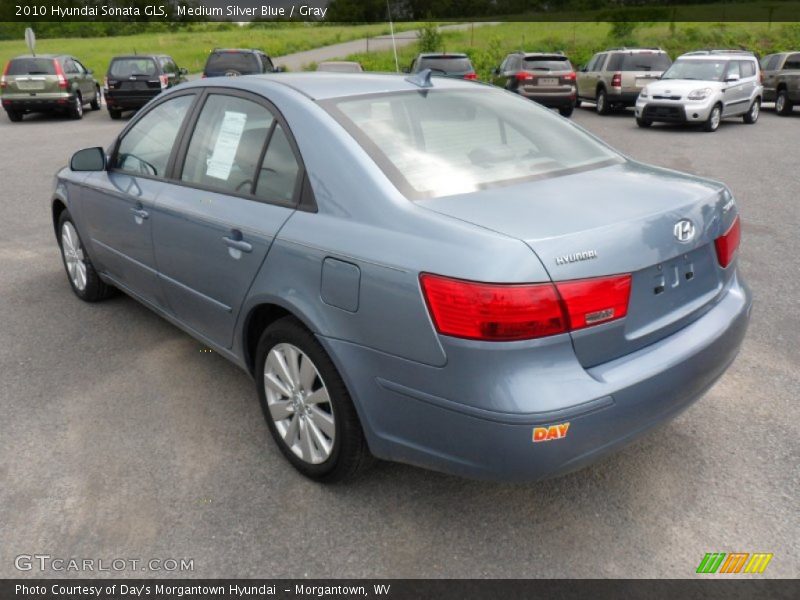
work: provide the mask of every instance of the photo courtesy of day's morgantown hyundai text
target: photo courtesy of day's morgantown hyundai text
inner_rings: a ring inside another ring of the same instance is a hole
[[[411,74],[293,73],[200,79],[164,91],[136,115],[108,147],[80,150],[57,176],[52,201],[52,220],[72,290],[85,301],[98,301],[121,289],[241,367],[254,378],[268,427],[286,458],[307,477],[328,482],[351,478],[378,457],[474,478],[523,481],[540,479],[575,470],[615,450],[697,401],[731,364],[745,336],[752,298],[736,267],[741,225],[736,203],[725,184],[628,159],[566,119],[518,94],[458,77],[436,77],[426,68]],[[651,68],[668,69],[667,58]]]

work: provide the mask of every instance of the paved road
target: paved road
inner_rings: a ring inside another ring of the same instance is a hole
[[[553,481],[519,486],[472,482],[401,465],[382,464],[353,486],[327,487],[312,484],[295,473],[277,451],[262,419],[252,382],[238,369],[125,296],[95,306],[82,303],[71,294],[54,240],[48,205],[52,174],[77,148],[108,143],[123,124],[93,112],[80,122],[44,117],[13,125],[0,117],[0,537],[0,576],[18,576],[12,561],[17,554],[42,553],[64,558],[194,558],[194,576],[691,577],[705,551],[762,551],[776,554],[765,576],[800,576],[798,500],[800,489],[800,369],[799,184],[797,150],[800,114],[785,119],[765,112],[756,126],[725,122],[715,135],[665,126],[639,131],[630,116],[599,117],[582,108],[574,120],[637,159],[725,180],[732,187],[744,216],[742,269],[755,291],[756,302],[751,329],[742,352],[728,374],[699,402],[676,420],[600,464]]]

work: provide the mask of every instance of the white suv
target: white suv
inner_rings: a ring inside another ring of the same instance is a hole
[[[724,50],[706,50],[687,53],[679,57],[663,75],[659,81],[648,84],[639,95],[635,107],[636,123],[641,127],[648,127],[654,122],[694,123],[702,124],[705,130],[711,132],[717,129],[722,118],[740,116],[749,124],[755,123],[758,118],[763,91],[759,61],[751,52]]]

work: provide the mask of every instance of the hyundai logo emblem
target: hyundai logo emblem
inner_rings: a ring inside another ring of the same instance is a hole
[[[674,235],[677,240],[683,243],[687,243],[693,239],[695,235],[695,228],[693,222],[687,219],[682,219],[675,224],[673,230]]]

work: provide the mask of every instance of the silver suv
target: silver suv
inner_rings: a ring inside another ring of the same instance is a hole
[[[711,132],[717,129],[722,118],[737,116],[742,116],[745,123],[752,124],[758,119],[763,93],[760,65],[755,56],[750,52],[734,50],[705,50],[683,54],[663,75],[661,80],[650,84],[640,93],[634,110],[639,127],[648,127],[654,122],[691,123],[702,124],[705,130]]]
[[[576,73],[578,104],[583,100],[595,102],[597,113],[604,115],[609,113],[615,108],[622,108],[634,106],[640,90],[653,80],[657,80],[671,64],[671,60],[667,53],[658,48],[640,49],[617,48],[593,55],[590,61]]]

